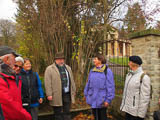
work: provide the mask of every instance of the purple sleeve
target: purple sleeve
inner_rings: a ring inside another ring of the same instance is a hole
[[[88,77],[88,80],[84,89],[84,96],[86,97],[88,93],[89,84],[90,82],[89,83],[90,79],[91,70]]]
[[[107,81],[106,85],[107,91],[107,95],[105,99],[105,101],[109,103],[110,104],[115,95],[115,87],[114,80],[113,71],[112,73],[111,69],[108,68],[107,71]]]

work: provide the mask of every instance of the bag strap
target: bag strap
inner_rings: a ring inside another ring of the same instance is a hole
[[[104,72],[107,80],[107,72],[108,66],[106,66],[106,69],[105,67]]]
[[[139,93],[140,94],[142,82],[143,82],[143,78],[145,75],[145,73],[142,73],[140,78],[140,82]]]
[[[4,76],[0,75],[0,76],[7,84],[9,89],[9,85],[8,81]]]
[[[144,73],[141,74],[140,82],[140,86],[141,86],[143,78],[146,74]]]
[[[141,91],[141,87],[143,79],[146,74],[144,73],[142,73],[140,79],[140,86],[139,91]],[[151,89],[150,94],[151,100],[152,98],[152,91],[153,93],[152,89],[152,85],[150,85]],[[140,92],[139,93],[140,95]]]

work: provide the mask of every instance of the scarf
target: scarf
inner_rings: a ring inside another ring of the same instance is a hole
[[[62,86],[63,88],[67,87],[68,80],[66,72],[65,65],[61,66],[60,66],[56,64],[57,67],[59,71],[62,82]]]

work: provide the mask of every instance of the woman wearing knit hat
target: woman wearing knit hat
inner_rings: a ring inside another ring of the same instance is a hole
[[[23,58],[19,56],[15,58],[15,64],[13,68],[17,75],[18,74],[19,74],[23,66],[24,62]]]
[[[138,56],[130,56],[129,59],[129,64],[128,64],[130,69],[131,69],[129,73],[128,73],[126,77],[125,84],[122,101],[120,109],[126,113],[126,115],[125,120],[144,120],[146,114],[150,99],[150,88],[151,90],[150,83],[150,79],[148,75],[144,74],[144,72],[141,66],[142,62],[143,63],[141,58]]]

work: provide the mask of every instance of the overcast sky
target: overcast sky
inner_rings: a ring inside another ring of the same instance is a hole
[[[15,20],[15,15],[17,11],[17,9],[16,11],[17,5],[15,3],[14,4],[12,0],[0,0],[0,19],[11,19],[9,20],[15,21],[14,18]],[[151,10],[157,6],[154,4],[158,4],[159,7],[160,5],[160,0],[147,0],[148,5],[147,6],[145,9],[147,10],[145,11],[150,10]],[[160,20],[160,12],[159,10],[159,14],[157,14],[153,16],[154,20],[154,21],[150,24],[155,25],[156,21],[159,20]],[[133,0],[134,2],[139,0]]]
[[[16,9],[17,5],[16,4],[11,1],[13,0],[0,0],[0,19],[9,19],[13,21],[15,21],[14,18],[15,18],[14,15],[15,14],[17,10]]]

